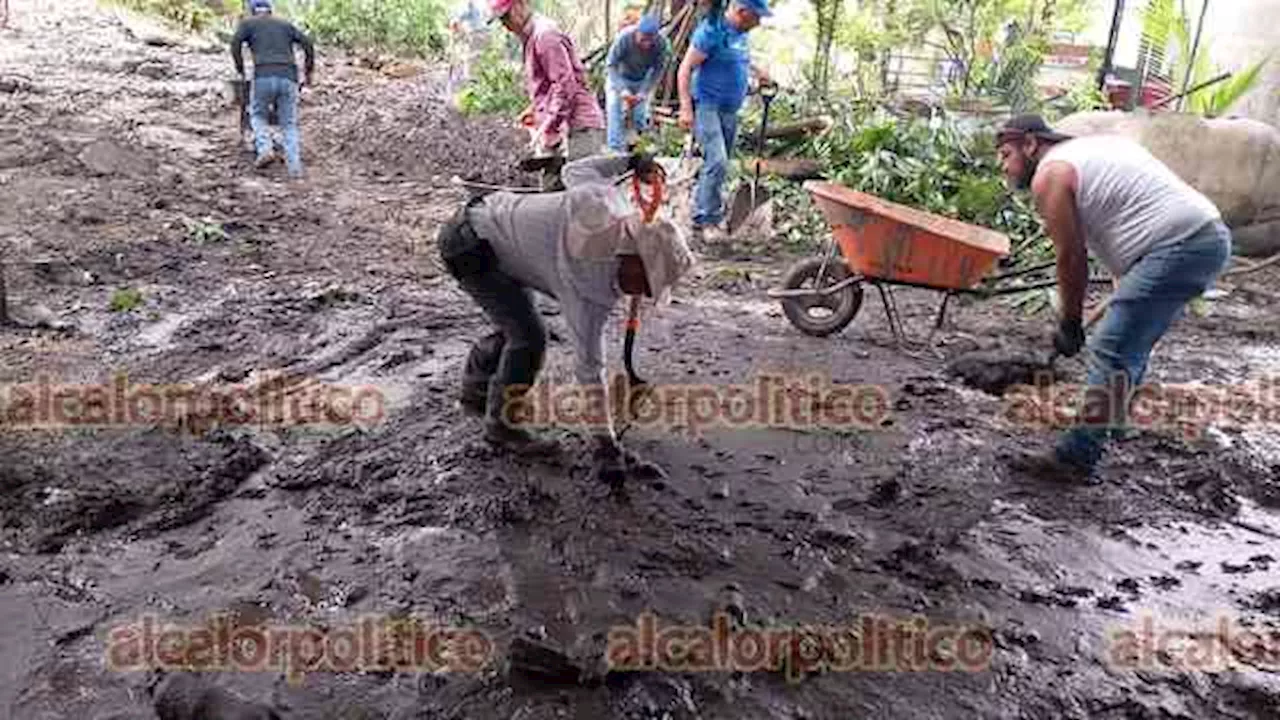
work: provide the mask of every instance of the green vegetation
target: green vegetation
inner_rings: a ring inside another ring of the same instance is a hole
[[[202,32],[215,26],[224,13],[202,0],[105,0],[109,4],[159,18],[187,32]]]
[[[124,288],[114,292],[109,303],[109,310],[113,312],[125,312],[133,310],[141,306],[143,302],[143,297],[140,291],[134,288]]]
[[[320,43],[352,50],[370,49],[418,57],[438,57],[446,47],[448,9],[447,0],[310,0],[304,3],[297,0],[278,0],[275,10],[278,15],[294,20]],[[239,0],[102,0],[105,2],[159,18],[187,32],[222,30],[224,34],[242,13],[243,3]]]
[[[1149,0],[1142,12],[1142,30],[1144,41],[1157,50],[1157,58],[1163,58],[1172,45],[1174,61],[1170,63],[1160,63],[1153,69],[1166,75],[1172,82],[1176,92],[1180,92],[1184,82],[1189,89],[1199,86],[1222,74],[1222,69],[1214,67],[1211,60],[1211,39],[1202,37],[1193,57],[1195,26],[1183,3],[1176,3],[1172,0]],[[1256,86],[1264,66],[1272,59],[1270,55],[1236,73],[1228,80],[1193,92],[1184,99],[1183,110],[1211,117],[1223,116],[1245,95]]]
[[[492,37],[481,54],[471,65],[474,74],[458,95],[457,101],[460,111],[467,116],[488,114],[510,116],[516,115],[529,103],[523,85],[523,74],[520,66],[504,58],[503,37]]]
[[[184,219],[189,239],[198,244],[226,241],[229,237],[222,224],[210,217],[206,217],[199,220]]]
[[[446,49],[448,9],[445,0],[315,0],[295,15],[317,41],[350,49],[375,49],[423,57],[437,57]]]

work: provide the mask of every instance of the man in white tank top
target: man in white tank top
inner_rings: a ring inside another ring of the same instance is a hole
[[[1011,187],[1030,190],[1056,251],[1061,316],[1053,347],[1065,357],[1075,356],[1086,342],[1081,318],[1088,279],[1088,251],[1092,251],[1112,275],[1117,290],[1088,347],[1087,397],[1077,425],[1061,436],[1052,457],[1019,457],[1014,466],[1040,475],[1073,480],[1092,480],[1106,439],[1124,424],[1133,389],[1141,384],[1152,348],[1184,311],[1187,303],[1211,287],[1231,256],[1231,236],[1217,208],[1136,142],[1113,136],[1070,137],[1053,131],[1037,115],[1023,115],[1009,120],[997,136],[998,153]]]

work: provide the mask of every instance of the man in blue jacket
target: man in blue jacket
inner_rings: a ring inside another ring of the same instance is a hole
[[[680,101],[679,120],[681,127],[692,130],[702,152],[702,166],[695,191],[693,225],[695,236],[701,237],[706,229],[718,227],[724,220],[722,189],[737,135],[738,115],[747,95],[749,75],[754,74],[761,85],[771,83],[767,73],[753,64],[749,56],[748,33],[759,25],[761,18],[772,15],[766,0],[733,0],[723,15],[706,17],[696,28],[678,73],[678,89]]]
[[[610,50],[607,61],[608,72],[606,87],[608,124],[607,141],[610,150],[621,153],[627,151],[626,120],[629,115],[633,120],[633,130],[641,133],[648,128],[650,94],[666,67],[672,51],[670,41],[660,33],[660,23],[656,15],[648,14],[636,25],[625,28],[619,33]]]

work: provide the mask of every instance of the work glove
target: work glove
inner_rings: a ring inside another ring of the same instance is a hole
[[[1063,357],[1074,357],[1085,343],[1085,334],[1081,319],[1077,318],[1064,318],[1060,321],[1058,329],[1054,337],[1054,348]]]

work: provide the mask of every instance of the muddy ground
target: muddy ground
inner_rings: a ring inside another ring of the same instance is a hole
[[[961,385],[945,376],[946,360],[973,349],[1046,353],[1050,322],[992,302],[955,308],[938,358],[897,352],[873,293],[851,328],[827,340],[801,336],[763,294],[794,258],[706,262],[668,310],[646,318],[637,363],[657,384],[751,384],[764,373],[809,374],[885,393],[886,411],[862,428],[632,428],[625,442],[670,474],[617,495],[590,480],[584,443],[563,430],[571,452],[556,465],[494,454],[452,402],[462,356],[485,322],[441,271],[432,251],[433,231],[462,198],[447,178],[466,173],[505,183],[530,181],[509,169],[522,139],[498,122],[462,121],[440,99],[441,70],[398,80],[327,52],[302,105],[306,181],[286,183],[281,165],[256,174],[223,87],[231,66],[221,48],[150,46],[87,1],[12,0],[11,29],[0,31],[0,229],[14,313],[29,326],[0,329],[0,370],[8,398],[39,398],[39,379],[80,387],[126,382],[242,389],[241,400],[275,373],[294,379],[273,393],[304,399],[329,386],[365,388],[370,424],[287,427],[247,425],[241,407],[213,426],[197,413],[71,429],[6,428],[0,438],[0,640],[0,715],[13,718],[150,718],[145,675],[107,665],[119,630],[148,616],[193,628],[222,612],[240,624],[340,629],[365,616],[418,617],[484,632],[492,642],[492,660],[476,673],[315,672],[290,685],[278,671],[214,673],[213,682],[277,705],[288,718],[1272,718],[1280,716],[1280,500],[1276,427],[1217,421],[1190,438],[1175,428],[1144,430],[1116,445],[1097,487],[1066,488],[1008,470],[1002,452],[1049,447],[1052,429],[1017,425],[1004,400]],[[600,673],[608,631],[652,611],[663,623],[704,624],[727,583],[740,586],[749,625],[852,625],[869,615],[971,628],[978,666],[969,672],[860,669],[811,675],[792,682],[773,672]],[[1226,295],[1177,325],[1152,360],[1151,380],[1225,387],[1269,379],[1280,366],[1274,271],[1235,279]],[[1177,646],[1137,667],[1118,662],[1113,632],[1140,631],[1147,620],[1158,631],[1191,633],[1217,664],[1175,668]],[[529,636],[558,647],[582,666],[584,682],[559,685],[507,671],[512,641]],[[565,380],[573,358],[554,315],[549,378]],[[924,329],[936,295],[901,293],[912,330]],[[1251,630],[1270,656],[1221,642]],[[126,288],[141,292],[133,310],[108,309]]]

